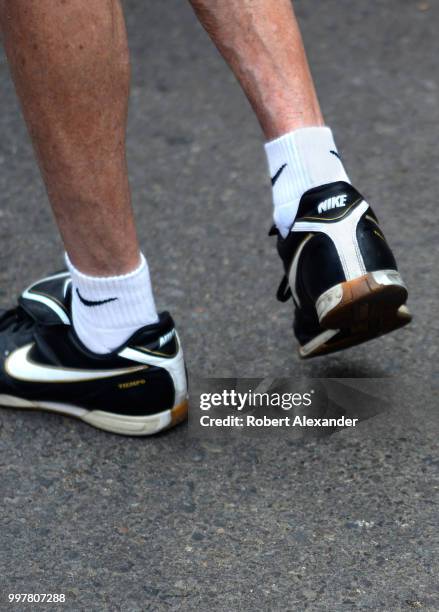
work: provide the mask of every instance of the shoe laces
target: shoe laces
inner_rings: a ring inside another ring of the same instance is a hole
[[[292,296],[292,292],[290,287],[288,278],[284,275],[279,285],[278,289],[276,293],[276,298],[281,302],[287,302]]]
[[[276,298],[281,302],[287,302],[292,296],[292,292],[289,286],[289,282],[287,277],[285,274],[282,278],[276,293]],[[272,225],[268,233],[268,236],[279,236],[279,231],[275,225]]]
[[[19,306],[9,309],[0,314],[0,332],[9,329],[13,332],[24,331],[30,330],[34,325],[35,323],[31,317]]]

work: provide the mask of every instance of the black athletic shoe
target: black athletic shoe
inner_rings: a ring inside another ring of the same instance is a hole
[[[283,239],[274,227],[269,234],[278,234],[278,251],[284,264],[285,274],[278,291],[278,300],[285,301],[292,297],[295,304],[294,330],[300,344],[299,353],[304,358],[325,354],[353,346],[394,330],[410,322],[411,316],[405,305],[407,298],[407,290],[397,269],[395,259],[384,237],[375,214],[360,194],[350,185],[344,182],[336,182],[308,191],[301,199],[297,217],[287,237]]]
[[[81,343],[74,332],[70,316],[71,281],[68,272],[62,272],[37,282],[24,291],[17,307],[3,313],[0,317],[0,405],[18,408],[43,409],[76,417],[95,427],[115,433],[138,436],[153,434],[173,426],[186,418],[188,409],[186,376],[183,354],[173,320],[167,311],[159,315],[159,323],[141,328],[125,343],[111,354],[99,355],[90,352]]]

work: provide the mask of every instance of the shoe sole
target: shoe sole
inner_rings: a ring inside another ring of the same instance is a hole
[[[397,310],[406,302],[408,294],[407,289],[399,273],[395,270],[382,270],[368,273],[358,278],[338,284],[321,295],[316,302],[316,309],[320,324],[323,329],[349,329],[354,330],[360,328],[364,331],[365,327],[374,333],[380,330],[391,330],[393,324],[397,322]]]
[[[9,395],[0,395],[0,405],[7,407],[34,410],[43,410],[77,418],[96,428],[112,433],[131,436],[149,436],[171,428],[186,420],[188,415],[189,404],[187,399],[171,409],[151,415],[141,416],[134,416],[124,415],[97,410],[88,410],[62,403],[33,401]]]
[[[384,310],[379,306],[375,306],[376,313],[372,307],[369,310],[369,317],[362,320],[349,329],[334,329],[324,330],[312,340],[299,348],[299,354],[301,358],[306,359],[329,354],[355,346],[383,335],[389,333],[406,325],[413,319],[406,306],[402,305],[397,309],[392,309]]]

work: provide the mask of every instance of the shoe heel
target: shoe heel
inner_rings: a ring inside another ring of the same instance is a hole
[[[392,326],[397,315],[398,308],[406,302],[408,294],[407,289],[399,273],[395,270],[381,270],[368,273],[355,279],[338,284],[323,293],[316,301],[316,309],[320,324],[324,329],[354,329],[363,327],[382,329]]]
[[[171,421],[168,427],[169,429],[187,420],[188,416],[189,407],[189,403],[187,400],[174,407],[171,411]]]

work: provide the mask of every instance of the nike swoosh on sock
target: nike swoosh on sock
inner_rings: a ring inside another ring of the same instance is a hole
[[[330,150],[330,153],[335,156],[341,161],[341,157],[338,152],[334,150]]]
[[[116,297],[96,301],[88,300],[82,296],[81,295],[78,289],[76,289],[76,292],[80,300],[85,306],[89,307],[93,307],[102,305],[111,302],[118,300],[118,298]]]
[[[282,165],[276,173],[271,179],[271,183],[273,187],[277,181],[285,168],[287,165],[287,163],[286,163]]]

